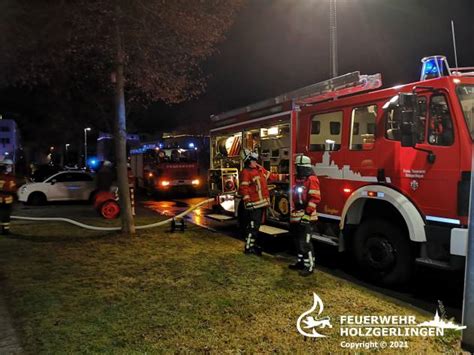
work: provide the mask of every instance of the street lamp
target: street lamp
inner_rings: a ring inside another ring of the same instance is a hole
[[[90,127],[86,127],[88,128],[84,128],[84,167],[87,167],[87,132],[92,130],[91,129]]]

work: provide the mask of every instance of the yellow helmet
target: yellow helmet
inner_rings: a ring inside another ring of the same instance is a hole
[[[295,159],[295,165],[305,167],[312,167],[311,163],[311,159],[307,156],[303,155],[297,155]]]
[[[241,158],[244,163],[251,160],[258,160],[258,153],[249,149],[243,148],[245,149],[242,149],[240,154]]]

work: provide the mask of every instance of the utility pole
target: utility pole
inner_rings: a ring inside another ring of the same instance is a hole
[[[465,279],[464,290],[463,309],[462,324],[468,327],[462,331],[462,336],[461,345],[463,349],[474,353],[474,230],[473,226],[474,220],[474,207],[473,203],[474,199],[474,174],[472,173],[474,170],[474,159],[472,159],[471,174],[470,203],[469,210],[468,233],[468,240],[466,260]],[[474,147],[471,153],[474,158]]]
[[[91,130],[91,128],[89,127],[85,128],[84,129],[84,167],[87,168],[87,132]]]
[[[338,60],[337,51],[337,29],[336,6],[336,0],[330,0],[329,6],[330,6],[329,12],[330,20],[329,28],[330,42],[330,77],[332,78],[338,76],[338,69],[337,64]]]

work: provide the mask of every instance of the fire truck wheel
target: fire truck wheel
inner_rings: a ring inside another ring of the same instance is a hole
[[[47,199],[45,195],[41,192],[34,192],[28,196],[28,204],[36,206],[43,205],[47,202]]]
[[[117,218],[120,213],[120,207],[117,202],[113,200],[109,200],[104,202],[100,208],[100,213],[104,219],[113,219]]]
[[[385,220],[369,220],[362,221],[354,236],[353,252],[356,260],[362,271],[364,276],[374,283],[389,286],[406,283],[409,279],[412,271],[413,261],[412,252],[410,242],[406,235],[395,225]]]

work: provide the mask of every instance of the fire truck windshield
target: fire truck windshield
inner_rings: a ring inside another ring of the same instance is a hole
[[[171,148],[165,148],[154,151],[154,156],[158,163],[189,163],[197,161],[197,152],[193,149]]]
[[[461,104],[464,115],[465,120],[467,124],[471,137],[474,141],[474,85],[459,85],[456,90]]]

